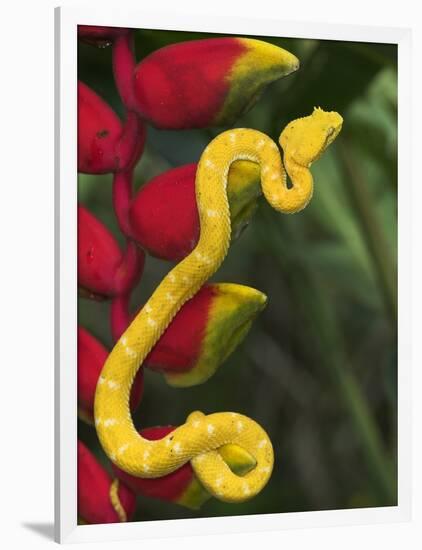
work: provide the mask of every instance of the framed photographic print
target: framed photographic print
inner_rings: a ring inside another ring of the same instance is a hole
[[[56,127],[57,131],[56,246],[57,315],[56,382],[56,539],[61,542],[95,541],[311,526],[396,521],[410,517],[409,215],[408,138],[409,32],[397,29],[296,24],[275,20],[209,19],[152,13],[60,8],[56,9]]]

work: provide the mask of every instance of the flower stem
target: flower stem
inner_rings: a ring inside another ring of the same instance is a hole
[[[129,303],[132,290],[141,278],[145,261],[145,254],[131,238],[131,231],[129,219],[129,211],[133,195],[133,181],[134,169],[143,151],[146,138],[146,129],[141,119],[136,112],[136,104],[134,96],[133,79],[136,62],[134,52],[133,31],[129,30],[114,39],[112,52],[114,80],[122,102],[126,111],[126,119],[116,153],[119,163],[119,170],[113,174],[113,207],[121,231],[126,237],[126,249],[124,257],[116,277],[116,285],[117,295],[112,299],[110,314],[111,329],[113,338],[117,341],[130,323]]]
[[[130,293],[127,293],[114,297],[111,303],[110,318],[111,329],[113,340],[117,341],[124,332],[128,326],[130,322],[129,305],[130,297]]]
[[[128,111],[135,109],[134,89],[133,85],[134,71],[136,64],[134,52],[134,46],[133,31],[128,30],[128,32],[117,37],[113,42],[112,58],[114,78],[121,100]]]
[[[127,171],[123,172],[118,172],[113,175],[112,197],[114,210],[120,229],[125,236],[130,236],[131,232],[129,220],[129,213],[132,197],[132,171]]]
[[[125,294],[131,291],[137,283],[142,275],[145,259],[145,254],[132,239],[127,239],[126,249],[121,264],[117,270],[114,283],[115,283],[115,290],[117,295]]]

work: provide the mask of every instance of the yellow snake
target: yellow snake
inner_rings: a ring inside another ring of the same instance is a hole
[[[227,502],[240,502],[253,497],[265,486],[272,472],[274,457],[269,435],[254,421],[238,413],[224,412],[207,415],[197,412],[190,414],[185,423],[160,440],[150,441],[141,437],[133,424],[129,407],[129,396],[133,380],[144,360],[184,303],[195,295],[200,288],[217,270],[227,254],[231,237],[230,213],[226,190],[229,168],[235,160],[247,160],[260,164],[263,195],[272,207],[283,213],[294,213],[304,208],[312,197],[313,179],[309,168],[341,131],[342,117],[337,113],[315,108],[311,115],[291,122],[280,135],[279,141],[284,153],[284,167],[277,144],[266,135],[256,130],[239,128],[223,132],[210,142],[201,156],[196,173],[196,197],[200,221],[200,237],[196,248],[166,275],[143,308],[113,348],[105,363],[97,385],[94,410],[96,428],[101,443],[108,456],[118,467],[135,476],[149,478],[161,477],[179,468],[189,460],[201,484],[215,497]],[[245,475],[235,475],[217,450],[226,444],[234,444],[243,448],[255,458],[256,466]],[[288,189],[286,171],[292,181],[292,187]]]

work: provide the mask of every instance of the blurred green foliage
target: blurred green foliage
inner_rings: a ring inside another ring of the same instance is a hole
[[[396,504],[397,419],[397,260],[397,50],[395,45],[272,38],[263,38],[296,54],[302,63],[300,71],[269,86],[257,105],[235,125],[255,128],[277,138],[284,125],[292,119],[309,114],[314,106],[341,112],[345,122],[340,136],[313,168],[316,194],[307,209],[293,216],[279,216],[263,200],[252,223],[239,240],[232,245],[228,258],[213,280],[248,284],[268,294],[270,304],[255,322],[249,336],[213,377],[201,387],[172,390],[160,375],[146,371],[145,395],[136,415],[137,426],[183,423],[193,409],[207,413],[234,410],[251,416],[268,431],[274,446],[276,459],[274,472],[268,486],[252,501],[236,506],[212,500],[196,513],[171,504],[140,497],[135,520],[143,520],[299,511],[391,505]],[[149,129],[146,150],[136,170],[136,187],[168,168],[197,161],[207,141],[225,128],[172,132]],[[78,50],[78,76],[107,100],[120,115],[122,110],[112,77],[110,48],[98,49],[80,43]],[[123,244],[111,205],[111,176],[79,176],[79,199],[105,223]],[[79,299],[79,322],[108,346],[112,346],[108,317],[109,304]],[[197,33],[137,30],[136,47],[138,59],[167,44],[210,36]],[[145,301],[171,265],[148,257],[144,276],[133,296],[133,306]],[[79,435],[106,465],[93,428],[80,423]]]

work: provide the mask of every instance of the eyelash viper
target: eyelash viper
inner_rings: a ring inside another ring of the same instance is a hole
[[[273,208],[283,213],[294,213],[304,208],[312,197],[313,180],[309,167],[324,151],[340,132],[343,119],[338,113],[315,108],[311,115],[289,123],[280,135],[279,141],[284,153],[284,166],[277,145],[266,135],[256,130],[239,128],[223,132],[210,142],[201,156],[196,173],[196,196],[200,222],[200,237],[196,248],[166,275],[143,308],[115,345],[104,364],[96,389],[94,412],[96,429],[102,446],[109,457],[117,466],[135,476],[148,478],[161,477],[179,468],[189,460],[201,484],[215,497],[227,502],[240,502],[253,497],[265,486],[272,472],[274,458],[272,446],[268,435],[256,422],[239,413],[224,412],[205,415],[197,411],[189,415],[186,422],[161,440],[150,441],[141,437],[134,426],[129,409],[129,396],[133,380],[143,361],[184,303],[195,295],[202,285],[215,273],[227,254],[231,236],[230,214],[226,188],[230,164],[237,160],[248,160],[259,164],[261,168],[261,183],[264,196]],[[233,473],[217,450],[225,444],[236,444],[250,453],[256,460],[256,467],[241,477]],[[287,188],[287,174],[292,182],[292,188]]]

